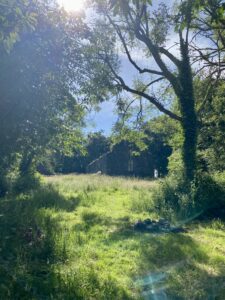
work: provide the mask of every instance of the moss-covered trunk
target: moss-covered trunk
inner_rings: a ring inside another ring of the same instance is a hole
[[[189,107],[189,112],[185,113],[184,117],[183,115],[184,120],[183,120],[182,124],[184,139],[182,153],[184,165],[185,177],[189,180],[193,180],[195,174],[196,168],[196,154],[197,134],[197,124],[196,120],[195,111]],[[192,110],[192,114],[190,111]]]
[[[196,168],[196,159],[197,137],[197,118],[195,108],[195,98],[193,84],[193,76],[191,70],[187,47],[186,45],[183,47],[181,47],[182,61],[180,72],[180,82],[181,86],[180,101],[180,105],[182,116],[182,120],[181,124],[183,129],[184,140],[182,152],[184,167],[185,175],[187,180],[193,180],[195,174]]]

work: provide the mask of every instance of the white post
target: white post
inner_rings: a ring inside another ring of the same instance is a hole
[[[158,177],[158,170],[156,169],[154,169],[154,178],[157,179]]]

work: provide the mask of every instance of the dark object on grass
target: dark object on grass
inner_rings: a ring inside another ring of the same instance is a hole
[[[171,233],[169,232],[176,233],[181,233],[186,232],[188,231],[181,227],[175,227],[171,226],[168,220],[164,219],[160,219],[159,221],[147,219],[143,220],[144,221],[138,220],[134,225],[134,230],[145,232],[156,233]]]
[[[150,219],[146,219],[142,222],[146,225],[151,225],[153,221]]]
[[[140,220],[138,220],[134,225],[134,229],[136,230],[140,230],[141,231],[146,230],[146,224]]]

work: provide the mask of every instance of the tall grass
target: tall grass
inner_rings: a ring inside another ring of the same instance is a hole
[[[56,175],[47,177],[47,182],[52,183],[56,186],[60,186],[64,191],[73,190],[80,191],[80,190],[84,191],[105,190],[113,190],[124,189],[129,190],[137,188],[142,189],[149,189],[156,185],[155,181],[149,180],[144,180],[133,177],[128,178],[124,177],[114,177],[110,176],[93,174],[91,175],[75,175]]]
[[[223,283],[225,279],[225,261],[224,256],[225,246],[224,223],[220,219],[207,224],[190,225],[189,232],[185,234],[173,234],[155,235],[133,231],[133,225],[137,219],[158,218],[152,204],[152,189],[159,184],[153,181],[89,175],[48,176],[43,184],[35,190],[15,196],[9,196],[0,200],[0,299],[38,299],[72,299],[101,299],[117,300],[130,299],[141,299],[145,297],[160,297],[164,294],[169,299],[207,299],[215,294],[215,289],[217,299],[222,300],[225,290]]]

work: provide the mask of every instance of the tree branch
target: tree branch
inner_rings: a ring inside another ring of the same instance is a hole
[[[179,67],[181,63],[179,59],[178,59],[170,52],[166,49],[162,47],[159,47],[160,54],[161,53],[165,55],[178,67]]]
[[[124,82],[123,78],[116,73],[109,60],[108,57],[105,57],[105,60],[113,74],[117,80],[117,82],[119,81],[121,87],[125,90],[131,93],[139,96],[144,98],[150,102],[155,106],[162,112],[169,116],[173,119],[181,122],[182,120],[182,118],[164,107],[163,105],[156,100],[156,98],[149,95],[142,91],[139,91],[130,87]]]
[[[137,63],[133,60],[129,50],[127,46],[126,42],[121,32],[121,31],[118,26],[114,23],[109,15],[107,15],[108,19],[109,19],[110,23],[114,28],[116,30],[117,34],[121,41],[128,59],[133,66],[137,69],[140,74],[147,73],[158,75],[163,75],[163,73],[159,71],[151,69],[145,68],[143,69],[139,67]]]
[[[162,71],[163,75],[167,78],[173,87],[176,94],[178,95],[179,97],[181,92],[179,82],[174,74],[170,72],[160,56],[159,48],[153,44],[149,37],[148,37],[142,32],[141,34],[137,29],[136,31],[136,37],[146,45],[153,56],[156,62]]]

